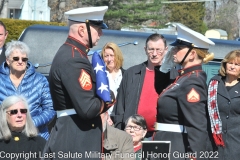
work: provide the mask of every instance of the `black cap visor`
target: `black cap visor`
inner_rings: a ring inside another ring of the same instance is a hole
[[[103,29],[108,29],[108,27],[103,21],[99,21],[89,20],[89,23],[92,25],[100,27]]]
[[[175,46],[186,46],[190,48],[197,48],[201,49],[208,50],[208,48],[202,48],[194,46],[194,44],[189,42],[184,41],[179,39],[177,39],[172,43],[168,45]]]

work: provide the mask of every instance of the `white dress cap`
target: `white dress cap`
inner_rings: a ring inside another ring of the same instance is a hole
[[[87,7],[75,9],[65,12],[65,16],[66,15],[68,16],[68,20],[70,20],[80,22],[86,22],[86,20],[97,21],[103,21],[103,19],[104,15],[108,8],[108,6],[102,6],[98,7]]]
[[[193,45],[192,47],[197,48],[209,49],[210,44],[211,45],[215,45],[216,44],[209,39],[203,35],[183,25],[181,25],[177,24],[177,30],[178,34],[177,36],[177,40],[171,44],[169,45],[175,46],[186,45],[188,46],[194,44]],[[183,43],[186,42],[188,43]],[[188,44],[189,42],[189,45]]]

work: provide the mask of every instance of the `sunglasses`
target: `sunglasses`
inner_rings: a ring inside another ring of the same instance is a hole
[[[16,109],[7,111],[5,112],[8,113],[11,115],[16,115],[18,113],[18,109]],[[27,109],[20,109],[20,112],[23,114],[27,113]]]
[[[20,58],[18,57],[13,57],[14,62],[15,61],[19,61]],[[24,62],[28,61],[28,58],[22,58],[20,59]]]

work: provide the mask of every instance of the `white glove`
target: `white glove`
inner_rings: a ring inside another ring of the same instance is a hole
[[[165,73],[169,72],[172,68],[176,66],[176,64],[173,60],[173,56],[174,52],[173,51],[173,47],[165,54],[163,59],[162,62],[160,69],[161,72]]]

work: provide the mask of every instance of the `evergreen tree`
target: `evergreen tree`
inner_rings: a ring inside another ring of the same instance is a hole
[[[178,22],[183,24],[194,30],[203,34],[204,34],[207,29],[206,25],[203,20],[204,20],[205,13],[205,9],[204,2],[195,2],[191,3],[178,3],[168,4],[167,8],[171,11],[171,15],[169,19],[170,22]]]
[[[143,0],[136,2],[132,0],[128,1],[132,3],[131,4],[127,3],[123,3],[122,1],[115,0],[114,2],[113,0],[113,5],[109,6],[109,9],[105,15],[105,20],[120,19],[124,27],[125,26],[130,26],[128,25],[135,26],[139,26],[144,22],[151,20],[155,21],[158,27],[162,26],[163,24],[161,23],[165,16],[161,16],[160,12],[162,7],[161,3],[159,3],[159,0],[155,0],[147,3],[147,0]]]

